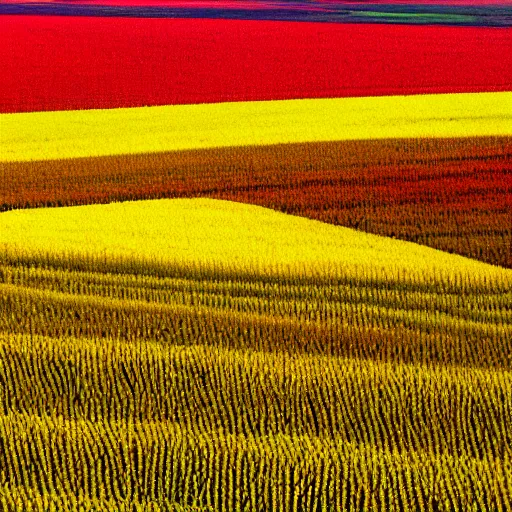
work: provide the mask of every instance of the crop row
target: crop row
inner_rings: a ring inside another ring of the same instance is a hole
[[[205,507],[221,511],[313,511],[348,510],[393,511],[507,511],[512,503],[512,332],[510,271],[432,251],[433,266],[415,271],[402,267],[343,266],[330,275],[307,265],[304,273],[259,273],[242,261],[231,269],[105,256],[99,241],[89,258],[54,248],[54,254],[13,248],[3,251],[0,269],[0,508],[31,510],[106,510],[177,511]],[[187,210],[173,210],[168,203],[141,205],[138,225],[124,215],[129,232],[139,230],[146,237],[151,221],[143,212],[173,213],[173,222],[189,211],[187,232],[194,254],[212,242],[204,239],[196,248],[192,204],[205,209],[207,218],[216,211],[230,214],[229,203],[185,201]],[[246,220],[260,219],[269,212],[248,206],[242,210]],[[69,226],[66,240],[73,240],[73,224],[61,216],[57,226]],[[421,265],[422,247],[418,256],[409,245],[403,252]],[[270,211],[273,229],[280,230],[280,214]],[[300,231],[304,245],[308,243],[307,229]],[[244,241],[244,233],[234,230],[233,236]],[[179,240],[171,237],[176,252]],[[449,265],[459,264],[460,274]],[[42,235],[51,236],[51,225]],[[89,228],[79,221],[81,232]]]
[[[171,422],[154,423],[90,422],[45,418],[11,414],[1,419],[0,438],[8,450],[17,455],[3,460],[5,467],[18,476],[3,484],[4,496],[12,496],[11,488],[38,490],[41,494],[88,495],[99,502],[130,503],[141,501],[163,503],[167,501],[208,503],[216,510],[265,512],[270,510],[303,511],[366,510],[373,511],[426,510],[453,511],[510,510],[511,458],[481,460],[463,456],[436,456],[424,451],[403,453],[329,439],[294,436],[259,437],[225,434],[221,431],[201,432],[184,428]],[[25,443],[28,436],[34,444]]]
[[[469,138],[368,141],[351,141],[218,149],[52,161],[0,163],[4,179],[0,184],[0,204],[2,209],[72,205],[170,197],[210,197],[256,204],[289,213],[387,236],[411,241],[505,267],[512,267],[510,209],[512,162],[512,146],[509,138]]]
[[[381,289],[363,277],[334,287],[332,282],[314,284],[283,280],[279,285],[254,278],[253,282],[227,274],[222,281],[219,274],[212,280],[190,274],[165,279],[64,270],[30,269],[5,265],[1,269],[0,304],[4,313],[0,325],[4,332],[59,336],[114,338],[135,341],[141,338],[189,345],[202,344],[233,348],[245,348],[369,358],[387,361],[464,364],[487,367],[510,367],[511,318],[510,313],[510,285],[503,284],[502,290],[485,291],[451,284],[452,295],[423,289],[406,281]]]
[[[34,335],[2,335],[0,339],[0,353],[2,357],[0,415],[12,413],[97,422],[154,422],[171,421],[189,429],[209,432],[219,430],[226,434],[265,437],[282,435],[317,437],[364,445],[402,453],[423,450],[436,455],[462,455],[479,459],[500,459],[511,454],[512,436],[512,375],[510,371],[470,367],[390,363],[373,360],[247,349],[237,350],[208,345],[183,346],[171,342],[157,343],[150,341],[129,342],[113,339],[63,337],[58,339]]]
[[[509,307],[512,300],[512,291],[501,290],[487,291],[480,288],[467,288],[462,296],[456,284],[450,291],[418,286],[411,282],[395,283],[388,281],[386,288],[378,281],[367,280],[338,282],[335,286],[310,281],[301,284],[284,280],[280,282],[266,282],[255,278],[249,281],[221,278],[214,280],[200,279],[194,275],[170,278],[71,271],[66,269],[7,265],[1,265],[0,270],[0,283],[38,290],[45,290],[70,294],[101,297],[160,304],[175,304],[236,312],[254,313],[307,321],[320,320],[339,320],[339,313],[343,307],[371,307],[408,312],[420,311],[431,314],[437,313],[474,322],[505,324],[512,323],[512,312]]]
[[[190,504],[211,505],[216,510],[461,510],[508,510],[512,499],[511,430],[512,404],[510,372],[455,368],[430,368],[412,365],[393,365],[364,361],[199,347],[186,348],[149,342],[127,343],[110,340],[8,336],[1,337],[4,413],[0,418],[0,497],[10,496],[12,488],[49,497],[58,494],[100,500]]]

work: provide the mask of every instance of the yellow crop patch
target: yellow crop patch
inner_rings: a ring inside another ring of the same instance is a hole
[[[103,110],[66,111],[7,114],[0,115],[0,161],[22,161],[167,151],[200,148],[321,141],[422,137],[460,137],[494,135],[512,135],[512,92],[496,93],[444,94],[429,95],[293,100],[165,106]]]
[[[144,201],[45,209],[8,211],[0,214],[0,248],[9,252],[76,255],[112,258],[132,258],[161,263],[196,264],[223,268],[238,272],[278,272],[284,270],[310,275],[320,274],[326,276],[363,267],[389,273],[424,274],[426,278],[434,279],[438,273],[444,276],[458,274],[512,280],[512,271],[408,242],[401,241],[285,214],[261,207],[233,202],[208,199],[165,199],[150,201]]]

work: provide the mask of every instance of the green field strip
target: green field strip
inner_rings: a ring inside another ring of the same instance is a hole
[[[444,23],[448,24],[455,23],[467,23],[469,24],[478,20],[478,17],[470,15],[457,15],[452,13],[448,14],[436,13],[407,13],[366,11],[355,11],[354,14],[358,17],[381,19],[392,21],[398,23]]]

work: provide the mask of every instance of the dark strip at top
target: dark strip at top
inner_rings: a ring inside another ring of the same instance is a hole
[[[319,6],[315,3],[310,7],[306,4],[274,4],[266,3],[255,9],[223,7],[219,8],[209,7],[204,8],[144,6],[131,5],[119,6],[67,3],[34,3],[0,4],[0,15],[47,15],[70,16],[152,18],[193,18],[288,21],[346,23],[424,24],[497,27],[512,27],[512,8],[505,6],[483,6],[391,4],[348,4]]]

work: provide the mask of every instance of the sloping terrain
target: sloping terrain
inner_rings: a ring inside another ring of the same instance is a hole
[[[148,0],[3,1],[0,9],[0,512],[509,512],[512,508],[512,90],[511,0],[444,0],[347,2],[335,0]]]
[[[2,237],[0,350],[2,354],[0,372],[0,461],[7,470],[0,479],[0,497],[6,505],[16,497],[27,506],[52,495],[64,509],[76,510],[78,497],[90,506],[121,509],[124,501],[168,511],[173,503],[210,506],[215,510],[333,510],[353,508],[399,510],[466,510],[470,506],[496,510],[508,509],[512,472],[510,455],[511,409],[512,272],[441,251],[242,204],[204,199],[168,200],[5,212],[0,215]]]

